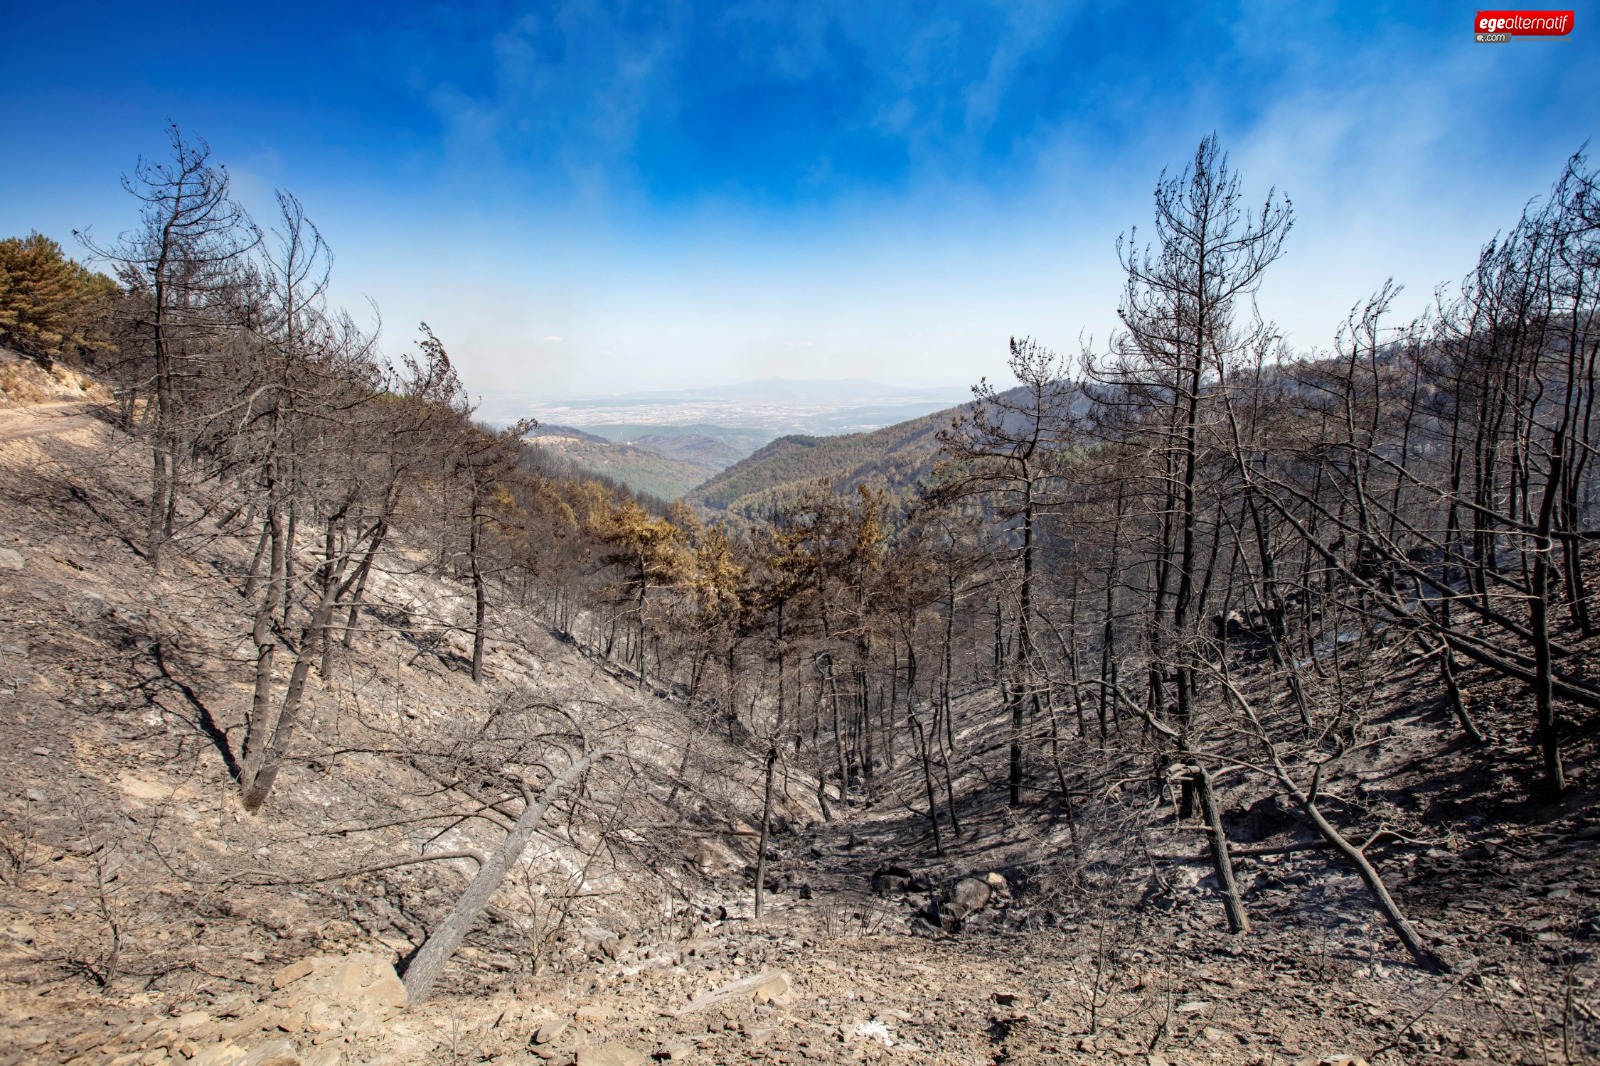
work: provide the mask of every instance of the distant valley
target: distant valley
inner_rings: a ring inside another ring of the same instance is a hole
[[[695,488],[685,499],[707,512],[739,521],[756,519],[774,507],[794,500],[820,479],[839,491],[849,491],[861,483],[900,493],[931,474],[938,447],[937,432],[949,425],[956,411],[949,408],[868,432],[829,436],[792,435],[779,438]]]
[[[609,477],[633,490],[665,500],[686,498],[710,511],[741,514],[818,477],[837,478],[890,466],[903,477],[923,470],[931,460],[933,430],[948,421],[948,410],[965,400],[961,390],[887,386],[872,382],[769,380],[707,389],[644,393],[533,406],[529,410],[541,423],[527,438],[565,471]]]
[[[551,458],[562,473],[575,476],[602,475],[627,486],[632,491],[666,500],[678,499],[743,456],[746,450],[717,436],[701,433],[646,433],[633,437],[612,438],[573,427],[542,424],[527,435],[528,442]]]
[[[720,469],[750,454],[779,435],[767,430],[741,428],[710,424],[599,423],[583,425],[583,431],[617,443],[634,445]]]

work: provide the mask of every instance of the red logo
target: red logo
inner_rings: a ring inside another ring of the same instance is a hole
[[[1489,34],[1517,36],[1563,36],[1571,33],[1574,23],[1574,11],[1534,10],[1477,11],[1474,23],[1474,34]]]

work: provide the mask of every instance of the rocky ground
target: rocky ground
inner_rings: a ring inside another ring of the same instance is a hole
[[[876,802],[824,825],[808,802],[816,783],[795,773],[785,784],[767,914],[754,920],[749,880],[758,762],[671,704],[638,691],[511,609],[490,650],[490,685],[477,690],[464,675],[464,639],[447,628],[468,602],[450,578],[397,570],[377,591],[384,618],[313,694],[313,729],[262,818],[238,810],[216,734],[236,745],[248,682],[246,628],[234,586],[249,549],[194,519],[188,548],[157,578],[134,553],[141,455],[105,423],[28,403],[88,403],[88,396],[41,395],[7,409],[0,437],[0,1061],[231,1065],[366,1063],[917,1062],[1335,1063],[1340,1062],[1600,1062],[1600,816],[1587,775],[1560,806],[1525,801],[1536,767],[1526,743],[1507,743],[1502,757],[1405,741],[1440,730],[1437,708],[1395,708],[1385,758],[1349,770],[1405,839],[1374,851],[1398,899],[1457,970],[1438,977],[1415,968],[1371,909],[1363,888],[1278,806],[1233,802],[1241,881],[1255,930],[1228,937],[1193,834],[1169,824],[1142,842],[1151,859],[1087,883],[1057,878],[1055,861],[1075,845],[1060,811],[1010,812],[977,773],[966,779],[965,834],[936,857],[915,809],[914,780],[885,782]],[[492,782],[438,781],[441,738],[504,707],[556,703],[605,732],[633,729],[629,756],[592,782],[589,801],[562,808],[426,1004],[407,1005],[392,968],[417,946],[476,868],[469,859],[382,866],[432,853],[491,849],[500,830],[462,815],[492,798]],[[965,726],[975,737],[988,720],[974,694]],[[1471,832],[1435,833],[1442,813]],[[1486,723],[1513,737],[1512,712]]]

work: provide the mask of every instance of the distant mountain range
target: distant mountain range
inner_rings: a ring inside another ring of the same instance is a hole
[[[829,435],[791,434],[775,437],[768,431],[732,428],[713,424],[676,425],[608,423],[579,428],[544,424],[530,435],[531,443],[571,464],[572,471],[604,474],[636,490],[665,499],[683,499],[710,518],[728,518],[736,525],[759,519],[774,506],[791,503],[819,481],[846,493],[860,483],[883,488],[902,498],[931,475],[940,445],[936,436],[962,413],[967,404],[956,404],[869,431]]]
[[[541,422],[526,439],[571,473],[605,475],[637,491],[668,500],[685,497],[711,511],[737,514],[758,506],[763,492],[792,496],[792,484],[822,476],[847,477],[857,468],[897,479],[927,465],[920,454],[933,448],[912,448],[919,458],[911,459],[905,434],[881,429],[948,422],[952,408],[962,399],[959,389],[894,386],[859,380],[795,380],[776,378],[727,386],[646,392],[537,405],[526,410]],[[931,431],[910,430],[911,435],[931,437]],[[723,472],[736,467],[740,472],[723,479]]]
[[[595,427],[606,426],[605,436],[616,438],[621,426],[693,426],[745,430],[765,437],[754,446],[785,434],[829,435],[870,430],[950,407],[964,399],[964,390],[957,388],[904,387],[857,380],[795,380],[774,378],[761,381],[705,388],[644,392],[531,404],[511,417],[529,414],[543,422],[595,431]]]
[[[937,436],[970,407],[970,401],[871,431],[833,436],[788,435],[775,440],[722,471],[683,497],[710,517],[726,517],[737,523],[759,519],[775,505],[790,503],[820,481],[841,492],[851,492],[860,484],[882,488],[903,499],[931,477],[940,446]],[[1000,394],[1014,403],[1026,403],[1025,389],[1016,389]]]
[[[765,379],[726,385],[606,395],[563,401],[562,406],[617,406],[672,403],[694,403],[706,401],[780,403],[800,405],[852,406],[870,404],[895,404],[948,401],[966,391],[963,387],[894,385],[859,379],[794,379],[770,377]]]
[[[938,450],[937,431],[949,426],[959,409],[950,408],[869,432],[823,437],[799,435],[783,436],[721,472],[689,493],[684,499],[713,516],[725,516],[740,521],[752,521],[776,506],[792,502],[819,480],[846,492],[861,484],[884,487],[899,495],[930,475]]]
[[[704,423],[684,425],[640,423],[595,423],[583,425],[584,431],[620,443],[645,447],[684,459],[713,465],[718,470],[750,454],[780,434],[769,430],[738,428]]]

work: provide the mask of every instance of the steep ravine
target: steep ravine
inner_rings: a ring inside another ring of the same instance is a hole
[[[1414,919],[1464,965],[1443,978],[1416,970],[1387,935],[1357,880],[1282,812],[1229,805],[1239,841],[1261,853],[1238,862],[1255,932],[1228,937],[1193,834],[1171,825],[1145,841],[1155,860],[1113,880],[1070,880],[1061,858],[1095,846],[1095,831],[1047,802],[1012,812],[974,759],[957,780],[965,831],[933,855],[913,762],[904,753],[864,799],[821,822],[812,779],[788,766],[765,919],[754,921],[749,880],[761,761],[678,705],[644,693],[507,607],[481,690],[466,677],[464,639],[441,628],[471,608],[463,586],[410,564],[376,581],[373,622],[325,682],[313,682],[311,721],[274,800],[259,818],[241,812],[219,749],[238,743],[250,650],[235,587],[249,548],[202,520],[159,575],[132,550],[143,466],[138,450],[103,422],[74,419],[0,445],[0,1063],[239,1064],[421,1063],[1050,1062],[1222,1063],[1527,1061],[1585,1061],[1600,1026],[1593,951],[1600,936],[1600,826],[1590,797],[1538,812],[1514,804],[1524,770],[1514,761],[1482,774],[1464,757],[1418,762],[1405,738],[1439,728],[1435,709],[1395,707],[1384,723],[1393,740],[1350,780],[1426,827],[1432,805],[1471,801],[1487,813],[1472,836],[1381,851],[1381,862]],[[459,761],[494,723],[554,705],[628,751],[591,780],[586,799],[560,808],[426,1004],[404,1005],[392,972],[428,933],[476,869],[471,857],[393,865],[399,860],[493,849],[501,831],[484,811],[545,770]],[[988,693],[968,691],[958,705],[962,741],[974,752],[992,746],[998,719]]]

